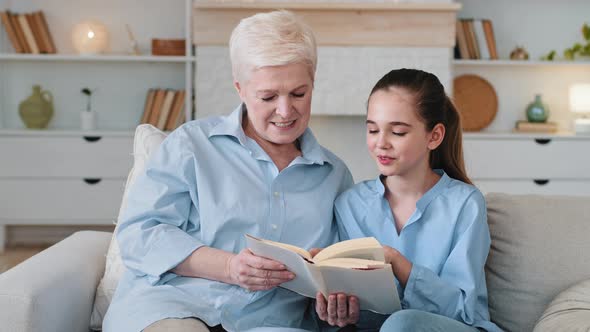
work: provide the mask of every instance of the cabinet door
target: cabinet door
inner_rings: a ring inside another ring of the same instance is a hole
[[[0,177],[74,177],[78,178],[87,177],[119,177],[126,177],[132,165],[133,137],[105,137],[95,136],[73,137],[30,137],[8,136],[0,139],[0,154],[3,158],[0,164]]]
[[[474,180],[476,186],[484,193],[495,192],[500,192],[514,194],[529,194],[552,195],[590,196],[590,180],[557,180],[545,179],[499,180],[478,180]]]
[[[465,139],[464,144],[464,149],[466,166],[469,176],[474,179],[565,179],[590,178],[589,170],[590,166],[590,141],[578,140],[548,139],[495,139],[491,140],[475,139]]]
[[[0,208],[1,214],[0,219],[9,220],[27,220],[31,219],[52,220],[44,223],[64,224],[64,220],[78,220],[82,223],[89,223],[88,220],[105,220],[110,224],[117,217],[125,184],[125,179],[78,179],[0,179]]]

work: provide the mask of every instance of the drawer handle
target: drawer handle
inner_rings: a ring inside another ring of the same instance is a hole
[[[101,136],[83,136],[83,137],[87,142],[91,142],[91,143],[99,141],[101,138]]]
[[[549,183],[549,180],[547,179],[533,179],[534,183],[541,186],[545,185]]]
[[[549,144],[551,141],[551,139],[535,139],[535,141],[537,144],[544,145]]]
[[[99,178],[84,178],[83,181],[90,185],[94,185],[99,183],[103,179]]]

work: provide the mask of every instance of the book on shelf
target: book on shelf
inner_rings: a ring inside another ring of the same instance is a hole
[[[496,60],[498,57],[492,21],[488,19],[484,19],[462,18],[464,19],[459,19],[456,25],[456,35],[457,45],[461,59],[475,59]]]
[[[479,51],[479,59],[490,60],[490,53],[488,48],[482,21],[481,19],[473,19],[473,26],[476,38],[477,48]]]
[[[165,89],[157,89],[155,95],[154,100],[147,123],[154,125],[152,126],[157,126],[157,124],[161,111],[167,92]]]
[[[459,51],[459,58],[462,59],[469,59],[470,57],[469,51],[467,46],[467,42],[462,22],[458,19],[456,22],[456,45]]]
[[[464,25],[466,33],[469,48],[470,48],[471,55],[471,59],[479,59],[481,58],[477,42],[477,38],[475,34],[474,21],[473,19],[466,19],[464,20],[465,24]]]
[[[173,103],[176,92],[177,91],[171,90],[167,90],[161,109],[157,122],[156,127],[161,130],[164,130],[165,125],[168,117],[170,113]]]
[[[24,15],[32,33],[34,41],[38,48],[39,53],[47,53],[44,46],[41,36],[40,30],[39,29],[32,13],[26,13],[28,14],[24,14]]]
[[[30,26],[29,25],[25,14],[18,14],[18,21],[23,32],[25,37],[26,42],[30,50],[30,53],[35,54],[40,54],[39,49]]]
[[[38,11],[30,13],[19,14],[8,11],[1,11],[0,15],[2,23],[6,31],[10,41],[16,53],[30,53],[34,54],[49,53],[56,53],[56,49],[49,31],[48,26],[42,11]]]
[[[155,89],[149,89],[147,94],[146,99],[144,106],[144,110],[141,118],[140,123],[141,124],[149,123],[150,114],[152,109],[155,97],[157,90]]]
[[[185,90],[179,90],[176,94],[174,100],[171,112],[167,119],[166,124],[165,122],[164,130],[171,131],[175,129],[184,122],[184,111],[183,113],[185,102],[185,98],[186,94]]]
[[[285,288],[314,299],[317,292],[321,292],[325,297],[333,293],[344,293],[357,296],[362,310],[368,310],[384,314],[389,314],[401,308],[391,264],[385,263],[383,248],[375,238],[362,238],[339,242],[325,248],[313,258],[307,250],[293,245],[257,238],[250,235],[246,235],[247,246],[254,254],[281,262],[296,276],[293,280],[280,284]]]
[[[12,45],[16,53],[25,53],[24,49],[20,42],[10,16],[12,14],[8,11],[0,11],[0,18],[7,34],[8,38]]]
[[[19,24],[18,14],[12,13],[11,12],[9,16],[12,23],[12,25],[15,30],[18,40],[24,51],[24,53],[31,53],[31,50],[28,44],[20,23]]]
[[[522,121],[517,121],[514,130],[516,132],[541,132],[550,133],[558,131],[558,124],[554,122],[550,122],[538,123],[521,120]]]
[[[483,19],[482,22],[483,29],[485,34],[486,44],[488,48],[490,55],[490,59],[495,60],[499,59],[498,58],[497,50],[496,45],[495,38],[493,30],[493,25],[491,20],[487,19]]]
[[[185,90],[161,89],[154,88],[148,90],[140,123],[148,123],[153,125],[159,129],[169,131],[176,129],[180,124],[184,123],[184,107],[186,94]]]
[[[46,53],[53,54],[58,53],[55,45],[46,20],[45,16],[43,12],[39,10],[33,13],[35,21],[39,28],[43,42]]]

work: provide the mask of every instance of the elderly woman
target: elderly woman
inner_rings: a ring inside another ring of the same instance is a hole
[[[149,162],[145,173],[139,177],[130,192],[128,206],[120,223],[117,235],[127,270],[120,283],[104,322],[104,331],[243,331],[257,327],[309,329],[315,330],[313,319],[307,319],[308,299],[278,286],[295,277],[279,262],[256,256],[246,248],[244,235],[248,234],[305,248],[323,247],[337,240],[337,231],[333,219],[333,202],[338,194],[353,184],[351,174],[341,160],[317,143],[308,126],[317,57],[315,41],[311,30],[288,11],[280,11],[252,16],[242,20],[232,33],[230,47],[234,84],[242,102],[230,115],[189,122],[169,135]]]

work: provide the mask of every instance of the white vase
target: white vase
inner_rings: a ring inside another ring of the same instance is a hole
[[[84,130],[95,130],[96,128],[96,121],[97,115],[96,117],[96,112],[92,111],[82,111],[80,112],[81,124],[81,129]]]

